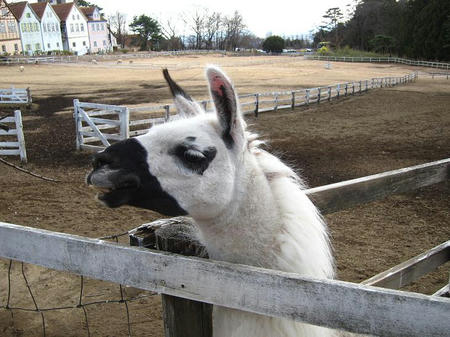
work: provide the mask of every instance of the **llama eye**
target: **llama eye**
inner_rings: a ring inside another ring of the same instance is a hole
[[[184,156],[185,160],[192,163],[196,163],[202,161],[206,158],[204,154],[201,152],[196,150],[190,149],[189,149],[184,152]]]

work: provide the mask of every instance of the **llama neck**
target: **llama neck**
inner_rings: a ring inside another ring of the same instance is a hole
[[[327,235],[326,227],[316,208],[293,179],[295,173],[275,157],[263,151],[254,153],[248,153],[244,159],[242,170],[236,180],[235,193],[236,197],[222,214],[208,221],[195,219],[200,228],[200,240],[203,241],[212,259],[221,260],[286,271],[299,273],[306,276],[321,278],[331,278],[334,274],[333,261]]]
[[[265,267],[270,267],[274,265],[275,256],[269,252],[277,251],[275,234],[281,230],[280,216],[277,203],[272,193],[271,189],[263,171],[257,164],[253,156],[247,154],[244,158],[242,168],[237,171],[234,198],[223,213],[211,220],[195,219],[200,229],[201,240],[206,244],[210,257],[214,259]]]

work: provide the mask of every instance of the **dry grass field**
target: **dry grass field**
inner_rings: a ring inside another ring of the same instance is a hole
[[[22,74],[17,67],[0,67],[1,86],[31,87],[34,102],[31,110],[24,109],[24,124],[29,162],[25,167],[40,174],[59,179],[60,183],[51,183],[26,175],[4,165],[0,166],[0,221],[93,237],[120,233],[157,218],[159,214],[127,207],[112,210],[95,203],[92,192],[84,185],[84,177],[89,170],[90,154],[75,151],[75,136],[71,105],[73,99],[101,103],[135,105],[170,101],[170,95],[159,70],[166,66],[183,87],[197,99],[206,98],[206,82],[203,75],[205,64],[219,64],[232,78],[239,94],[308,87],[378,77],[402,75],[420,69],[394,65],[334,63],[329,71],[325,69],[324,62],[304,60],[298,57],[251,57],[183,56],[125,61],[121,64],[107,62],[61,65],[27,65]],[[450,81],[421,77],[416,83],[390,88],[377,89],[364,94],[291,111],[285,110],[248,118],[249,127],[268,140],[267,148],[298,169],[312,187],[449,157],[450,141]],[[449,239],[450,235],[449,182],[326,216],[330,229],[335,252],[339,279],[358,282]],[[78,304],[80,291],[80,277],[25,264],[25,272],[39,306],[43,308],[71,306]],[[128,336],[124,303],[92,305],[86,308],[91,336]],[[152,295],[129,304],[132,336],[164,336],[159,295]],[[45,312],[46,336],[88,336],[82,308]],[[0,308],[0,336],[42,336],[41,316],[36,312],[8,311]],[[118,285],[86,279],[83,302],[121,299]],[[14,262],[12,270],[11,306],[34,308],[22,276],[20,263]],[[448,264],[407,289],[428,294],[435,291],[448,281]],[[0,259],[0,307],[5,305],[8,297],[8,261]],[[134,296],[137,292],[126,288],[124,296]],[[6,158],[17,163],[16,159]]]

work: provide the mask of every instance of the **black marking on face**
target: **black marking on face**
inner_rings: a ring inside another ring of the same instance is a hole
[[[209,165],[215,157],[217,152],[216,148],[212,146],[202,149],[197,145],[194,142],[196,138],[194,137],[188,137],[180,144],[179,144],[169,151],[169,155],[170,154],[174,156],[181,162],[183,166],[196,173],[201,175],[205,172]]]
[[[232,120],[233,112],[235,109],[235,103],[229,96],[225,94],[226,90],[224,85],[220,85],[219,90],[221,91],[211,90],[216,108],[219,113],[219,121],[223,128],[222,138],[226,145],[229,149],[233,147],[234,141],[231,135]]]
[[[129,139],[116,143],[107,148],[102,152],[94,155],[93,164],[93,171],[87,176],[87,184],[106,189],[105,193],[100,194],[98,198],[108,206],[114,208],[124,205],[128,205],[152,210],[169,216],[186,215],[187,213],[178,203],[173,197],[163,190],[157,178],[151,174],[147,160],[147,152],[141,144],[135,139]]]
[[[171,92],[173,96],[174,97],[178,95],[180,95],[190,101],[193,101],[193,99],[176,83],[171,77],[169,73],[167,68],[163,69],[163,75],[169,86]]]

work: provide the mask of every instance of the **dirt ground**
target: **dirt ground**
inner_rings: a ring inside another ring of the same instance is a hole
[[[31,110],[23,110],[25,133],[29,163],[24,167],[37,173],[62,180],[58,183],[46,182],[0,164],[0,221],[92,237],[96,237],[123,232],[159,217],[156,213],[126,207],[112,210],[104,208],[94,201],[92,192],[84,185],[84,178],[90,167],[88,153],[75,151],[74,123],[70,107],[73,98],[94,102],[132,105],[169,100],[169,94],[159,70],[163,65],[173,70],[173,76],[196,98],[206,98],[206,83],[203,77],[203,65],[209,63],[220,64],[235,82],[239,94],[314,86],[375,77],[402,75],[417,69],[390,65],[333,63],[331,70],[325,70],[323,62],[286,57],[204,57],[192,56],[140,60],[119,65],[112,62],[75,65],[31,65],[21,74],[16,67],[0,67],[1,82],[18,87],[31,87],[34,103]],[[422,77],[415,83],[386,89],[377,89],[361,95],[300,109],[260,114],[259,119],[247,118],[250,127],[268,141],[268,148],[297,169],[312,187],[450,157],[450,81]],[[325,216],[330,228],[337,262],[338,279],[358,282],[448,240],[450,236],[449,182]],[[80,277],[25,264],[24,270],[39,308],[74,306],[79,302]],[[160,296],[125,288],[125,296],[148,296],[128,303],[133,336],[163,337]],[[91,336],[126,336],[128,332],[125,305],[121,302],[86,306]],[[45,312],[46,336],[88,336],[82,308]],[[42,336],[41,316],[34,312],[14,311],[13,319],[10,312],[0,308],[0,336]],[[121,298],[118,285],[85,279],[83,303]],[[21,273],[21,263],[14,262],[11,274],[11,306],[30,308],[34,306]],[[406,289],[431,294],[448,282],[448,264]],[[0,307],[5,306],[8,296],[8,261],[0,259]],[[17,159],[5,158],[17,164]]]

